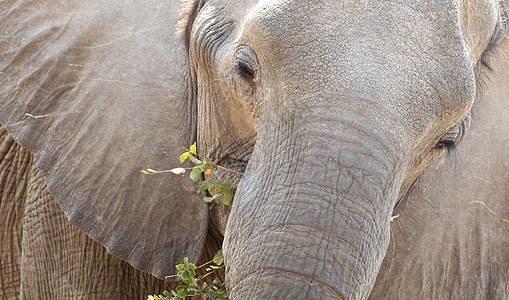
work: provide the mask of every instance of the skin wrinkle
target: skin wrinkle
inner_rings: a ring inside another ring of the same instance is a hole
[[[371,217],[372,221],[376,221],[376,220],[372,212],[364,209],[366,208],[362,206],[355,201],[354,201],[356,198],[354,198],[352,194],[348,194],[342,193],[342,194],[338,196],[343,196],[342,198],[337,197],[339,198],[336,200],[349,200],[348,204],[349,203],[353,205],[349,207],[345,205],[348,203],[342,203],[344,207],[349,209],[348,213],[349,213],[350,217],[352,214],[361,216],[362,218],[362,215],[358,213],[354,212],[351,211],[352,207],[356,207],[364,211],[368,214],[369,217]],[[308,193],[304,193],[300,192],[301,193],[296,193],[295,196],[307,196],[309,197],[314,195],[316,198],[324,202],[325,203],[330,203],[331,201],[324,198],[326,197],[318,197],[317,198],[315,194]],[[309,205],[309,203],[302,201],[297,200],[292,202],[295,204],[304,204]],[[347,197],[343,197],[346,195],[351,195],[353,199],[351,199]],[[275,205],[275,204],[272,206],[283,206],[283,204]],[[378,229],[378,225],[375,225],[375,228]],[[358,198],[364,198],[361,196],[356,197]],[[341,202],[337,201],[333,203],[339,203]],[[343,212],[340,210],[338,210],[338,212]],[[359,225],[362,223],[358,223]]]
[[[322,264],[322,269],[325,269],[326,264],[327,260],[327,255],[329,252],[329,246],[331,235],[324,235],[322,236],[326,237],[326,242],[324,254],[322,260],[321,258]],[[312,270],[312,275],[310,285],[307,292],[306,293],[306,297],[309,297],[309,295],[311,291],[311,287],[313,286],[313,282],[315,279],[318,268],[318,264],[315,264],[315,267],[313,271]],[[332,232],[332,230],[334,222],[335,215],[333,215],[333,217],[331,221],[331,224],[329,228],[329,232]],[[320,249],[322,245],[322,244],[325,239],[323,237],[320,243]],[[319,217],[321,218],[321,215],[323,211],[320,211],[320,213]],[[337,201],[334,205],[334,209],[337,203]],[[357,261],[362,261],[361,259],[357,259]],[[329,206],[330,208],[330,204],[329,202]]]
[[[322,192],[337,193],[337,197],[342,196],[346,200],[348,195],[354,199],[359,198],[368,202],[368,196],[360,194],[354,194],[350,191],[352,187],[355,182],[356,181],[352,180],[348,188],[344,191],[338,191],[337,188],[333,189],[322,184],[314,182],[293,182],[291,186],[296,186],[303,185],[299,191],[298,195],[307,196],[318,195]],[[369,212],[365,207],[359,204],[355,204],[360,208]],[[371,207],[374,212],[375,208],[371,203]],[[302,188],[307,188],[307,191],[306,191]],[[327,194],[323,196],[328,196],[331,194]],[[327,189],[331,189],[328,192]],[[298,199],[294,201],[299,201]],[[320,199],[320,197],[317,198]]]
[[[346,139],[349,137],[341,137],[341,140],[335,140],[341,143],[343,151],[347,150],[351,150],[353,149],[358,150],[357,155],[365,157],[370,159],[376,163],[381,164],[379,165],[388,164],[384,160],[379,158],[373,154],[373,148],[369,148],[362,144],[358,141],[351,139]],[[323,138],[324,141],[331,137],[335,134],[334,132],[326,133],[322,130],[318,130],[314,131],[309,130],[308,132],[302,134],[302,138],[307,138],[316,137]],[[318,155],[310,159],[322,158],[326,155]],[[387,167],[383,169],[388,169]],[[367,151],[365,152],[361,150]],[[352,147],[346,147],[351,146]]]
[[[367,200],[368,205],[370,205],[373,210],[371,211],[366,209],[366,207],[365,207],[360,204],[356,203],[355,199],[362,199],[366,200],[370,199],[367,196],[358,194],[354,194],[349,191],[355,182],[352,180],[349,187],[346,192],[342,192],[334,191],[337,195],[338,200],[341,199],[345,201],[350,200],[350,204],[351,203],[356,207],[360,208],[371,216],[374,217],[370,214],[375,211],[374,205],[368,201]],[[301,195],[306,196],[313,196],[318,197],[316,196],[317,192],[317,188],[321,186],[320,185],[315,183],[310,183],[310,185],[313,185],[313,188],[306,192],[302,192],[304,191],[300,190],[299,193],[294,194],[297,196]],[[346,196],[349,196],[353,198],[351,199],[348,197]],[[320,197],[317,198],[320,199]]]
[[[222,43],[226,40],[228,36],[234,28],[232,22],[225,23],[217,28],[212,28],[208,30],[209,34],[205,36],[204,41],[205,46],[201,45],[204,49],[204,53],[207,53],[212,60],[211,62],[213,63],[216,56],[217,51]],[[206,43],[205,41],[212,39],[208,35],[214,35],[213,43]]]
[[[198,24],[200,25],[194,29],[192,34],[197,36],[196,42],[192,43],[190,47],[191,50],[198,59],[198,61],[202,61],[207,64],[213,65],[216,55],[215,56],[217,50],[228,37],[234,29],[234,24],[232,21],[228,21],[225,17],[216,17],[207,19]],[[210,15],[214,15],[221,16],[224,11],[224,8],[210,7],[205,6],[204,10],[208,9],[211,10]],[[197,32],[205,32],[204,36],[197,34]]]
[[[261,277],[260,272],[273,271],[284,271],[282,272],[286,274],[286,273],[295,275],[299,277],[303,277],[313,279],[310,275],[303,273],[292,271],[282,268],[262,268],[254,270],[253,269],[252,273],[247,274],[242,280],[245,281],[249,280],[252,277]],[[322,286],[324,286],[328,288],[333,291],[336,295],[341,297],[341,299],[346,299],[341,292],[334,287],[329,284],[325,282],[314,279]]]
[[[363,146],[353,147],[346,147],[342,145],[347,145],[351,142],[349,140],[345,140],[341,137],[333,137],[335,140],[335,142],[340,142],[341,148],[341,152],[337,153],[331,151],[333,155],[337,155],[339,157],[343,157],[345,153],[355,153],[355,156],[358,157],[368,158],[367,162],[368,161],[372,162],[376,164],[382,168],[382,172],[388,170],[388,163],[383,161],[383,159],[377,156],[384,156],[383,152],[373,153],[365,153],[360,149],[367,149]],[[312,165],[316,159],[328,157],[324,153],[323,155],[317,154],[313,156],[306,158],[306,161]],[[319,134],[315,134],[311,133],[302,134],[302,138],[308,138],[312,137],[321,136]],[[328,141],[324,139],[316,142],[323,142]],[[347,166],[355,170],[357,169],[353,166]],[[356,145],[361,142],[355,142]],[[315,150],[320,153],[319,149]],[[376,174],[370,174],[374,176]],[[319,164],[316,166],[320,166]],[[341,167],[345,167],[344,165]]]
[[[347,255],[358,261],[365,267],[367,265],[360,259],[362,256],[362,252],[353,245],[344,239],[340,236],[332,233],[332,232],[329,228],[329,231],[323,230],[303,224],[291,223],[286,222],[286,223],[267,226],[265,229],[269,231],[278,232],[274,229],[280,228],[282,233],[292,227],[298,227],[305,230],[313,232],[319,232],[324,236],[331,237],[340,242],[346,245],[357,253],[360,256],[355,256],[348,252]],[[310,236],[314,236],[314,234],[310,233]],[[294,233],[294,231],[290,231],[289,233]],[[320,261],[325,260],[325,256],[323,260],[322,258]],[[319,249],[323,249],[320,246]],[[320,240],[323,241],[323,238]]]
[[[394,112],[391,111],[387,106],[388,105],[384,105],[384,102],[377,99],[373,96],[369,95],[363,95],[363,93],[361,92],[357,92],[351,91],[343,95],[349,99],[352,99],[361,100],[365,101],[371,105],[374,105],[381,108],[384,111],[391,117],[398,122],[401,127],[407,130],[409,130],[409,128],[407,124],[403,121],[403,119]]]
[[[362,174],[363,178],[368,177],[372,177],[377,181],[381,182],[382,181],[378,179],[376,174],[363,174],[366,170],[361,169],[363,168],[358,168],[354,166],[344,165],[338,165],[338,169],[345,169],[348,173],[350,175],[355,179],[356,177],[351,171],[351,170],[358,171]],[[317,167],[322,167],[322,165],[321,164],[317,164],[316,161],[321,158],[326,158],[326,156],[322,156],[316,155],[318,156],[307,157],[304,160],[311,168],[312,166]],[[370,156],[363,154],[365,153],[359,152],[361,153],[356,153],[356,158],[360,160],[360,157],[364,158],[369,157],[367,158],[371,158],[374,156],[368,155]],[[345,149],[342,149],[342,154],[348,151],[353,152],[358,149],[353,148],[347,149],[349,148]],[[370,162],[378,163],[378,161],[374,159],[372,160],[365,160]],[[364,192],[367,194],[370,194],[365,190]],[[355,180],[360,183],[361,180]]]
[[[289,197],[289,195],[295,195],[296,193],[295,188],[296,190],[296,186],[291,184],[291,183],[295,181],[296,172],[289,172],[285,174],[285,178],[284,183],[289,182],[290,184],[289,183],[290,188],[288,188],[286,194],[284,194],[284,196],[287,200]],[[297,147],[291,147],[289,148],[293,151],[288,151],[288,155],[286,156],[284,162],[288,159],[289,163],[288,163],[290,166],[293,165],[294,160],[298,162],[298,159],[294,159],[294,157],[300,157],[301,152],[299,152],[299,154],[294,156],[292,152],[295,151]],[[282,210],[280,213],[281,215],[285,216],[282,222],[282,224],[286,224],[288,220],[289,213],[288,212],[284,213]],[[276,194],[276,188],[278,187],[274,187],[274,194]]]
[[[359,131],[359,134],[367,135],[371,135],[374,140],[381,146],[385,148],[386,151],[391,152],[397,151],[397,148],[386,138],[382,135],[377,135],[370,133],[373,131],[371,127],[366,126],[359,121],[352,119],[347,115],[344,116],[340,114],[343,113],[349,108],[345,107],[341,107],[339,102],[334,106],[328,107],[322,104],[319,106],[329,112],[325,115],[315,116],[300,116],[302,120],[295,128],[296,131],[300,131],[305,126],[310,123],[312,124],[314,119],[315,119],[321,122],[326,121],[339,122],[341,125],[354,130]],[[307,111],[313,111],[313,107],[306,104],[305,109]],[[331,115],[330,112],[337,112],[337,115]],[[335,126],[333,125],[329,127],[335,128]]]

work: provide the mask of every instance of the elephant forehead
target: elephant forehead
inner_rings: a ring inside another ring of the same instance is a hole
[[[364,2],[342,1],[262,1],[253,10],[247,23],[248,30],[257,35],[257,47],[266,54],[270,53],[271,59],[282,71],[282,78],[289,94],[306,95],[320,94],[329,99],[335,95],[360,91],[368,95],[375,95],[391,109],[404,112],[410,123],[416,124],[421,132],[430,122],[430,115],[457,115],[459,120],[471,106],[475,93],[475,84],[472,68],[461,32],[458,17],[458,8],[455,1],[410,1],[398,4],[393,1],[368,1]],[[430,114],[422,114],[423,109],[428,109]]]
[[[331,73],[335,70],[342,74],[348,70],[358,73],[364,73],[372,66],[377,68],[386,66],[392,69],[403,64],[401,56],[416,58],[412,65],[419,67],[426,62],[416,61],[433,56],[435,61],[439,60],[448,61],[451,66],[455,55],[464,58],[461,54],[465,50],[457,16],[457,9],[453,4],[447,5],[441,3],[430,7],[428,2],[424,4],[420,2],[413,6],[406,4],[397,5],[392,1],[375,1],[364,4],[350,1],[272,1],[267,3],[262,2],[253,11],[247,25],[255,26],[254,31],[264,37],[276,58],[285,65],[297,67],[313,73]],[[363,72],[358,72],[355,66],[362,68]]]
[[[269,32],[286,33],[280,37],[293,36],[297,37],[308,36],[312,37],[317,34],[329,37],[339,36],[344,37],[348,35],[361,36],[372,32],[379,34],[392,36],[400,31],[404,31],[408,37],[416,36],[420,33],[431,30],[439,31],[444,30],[446,25],[455,25],[458,19],[458,7],[456,1],[407,1],[400,3],[393,1],[314,1],[292,0],[281,0],[277,1],[259,1],[252,12],[253,19],[256,19],[261,26],[267,28]]]

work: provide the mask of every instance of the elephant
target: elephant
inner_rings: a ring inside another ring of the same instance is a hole
[[[0,290],[4,299],[90,299],[101,298],[140,299],[176,284],[163,280],[185,256],[191,261],[207,261],[219,248],[223,248],[229,299],[286,299],[449,298],[506,298],[509,290],[506,255],[508,226],[507,183],[508,173],[506,119],[509,74],[506,69],[490,72],[497,49],[508,49],[502,42],[507,33],[509,2],[496,0],[392,1],[284,0],[89,1],[11,0],[0,2],[0,112],[1,136],[0,175],[1,273]],[[231,208],[204,204],[193,182],[184,176],[143,175],[140,169],[167,169],[178,163],[178,156],[196,141],[198,152],[222,166],[242,173]],[[492,97],[478,100],[483,85]],[[391,255],[391,232],[397,249]]]

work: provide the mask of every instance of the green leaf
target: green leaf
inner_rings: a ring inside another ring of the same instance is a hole
[[[180,299],[185,299],[188,294],[187,287],[188,286],[182,285],[181,285],[177,287],[177,290],[176,297]],[[175,295],[175,293],[171,292]]]
[[[219,185],[218,190],[220,193],[229,191],[233,189],[233,185],[230,179],[227,180],[227,181]]]
[[[213,182],[211,182],[209,186],[207,188],[208,191],[211,192],[215,190],[219,185],[219,183]]]
[[[196,164],[198,164],[203,163],[198,159],[193,156],[194,155],[189,155],[189,159],[192,160],[190,161]]]
[[[198,186],[199,186],[197,192],[197,194],[201,193],[202,189],[203,190],[204,188],[205,190],[208,185],[208,183],[206,182],[202,182],[204,181],[200,182],[199,181]]]
[[[184,283],[189,284],[193,283],[193,279],[190,273],[188,272],[190,271],[183,271],[181,275],[180,274],[181,279]]]
[[[172,295],[166,290],[164,290],[163,293],[163,295],[170,297]]]
[[[182,163],[188,158],[190,154],[189,152],[186,152],[182,154],[179,158],[180,163]]]
[[[232,204],[234,198],[235,192],[235,190],[233,189],[225,193],[223,199],[223,203],[228,206]]]
[[[219,194],[216,194],[212,197],[214,201],[219,203],[220,202],[221,202],[223,198],[222,194],[218,193]]]
[[[209,203],[213,201],[214,199],[211,197],[204,197],[203,200],[204,202]]]
[[[177,293],[181,293],[187,291],[187,286],[182,285],[178,285],[180,286],[177,286],[176,291],[177,289]],[[174,294],[172,290],[172,294],[175,295],[175,292]]]
[[[213,285],[219,288],[224,288],[223,284],[221,282],[218,278],[215,278],[213,281]]]
[[[187,265],[188,265],[188,258],[186,257],[184,257],[184,264]]]
[[[183,174],[187,171],[186,170],[185,168],[174,168],[170,170],[171,173],[176,174],[178,175]]]
[[[217,265],[219,266],[220,265],[223,263],[223,259],[222,250],[220,250],[214,255],[213,260],[213,262]]]
[[[194,154],[196,154],[196,143],[197,142],[193,143],[194,144],[190,146],[189,151]]]
[[[193,168],[189,175],[191,180],[193,180],[193,182],[197,182],[200,178],[202,172],[200,168]]]

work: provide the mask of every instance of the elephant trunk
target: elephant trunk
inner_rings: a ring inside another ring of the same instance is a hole
[[[292,121],[280,122],[278,127],[261,129],[251,160],[237,192],[227,229],[223,248],[227,265],[227,282],[231,299],[309,299],[366,298],[370,291],[389,242],[389,220],[398,190],[402,181],[404,165],[400,158],[401,147],[385,136],[374,125],[370,130],[361,119],[353,120],[320,114],[320,117],[308,116],[297,116]]]

